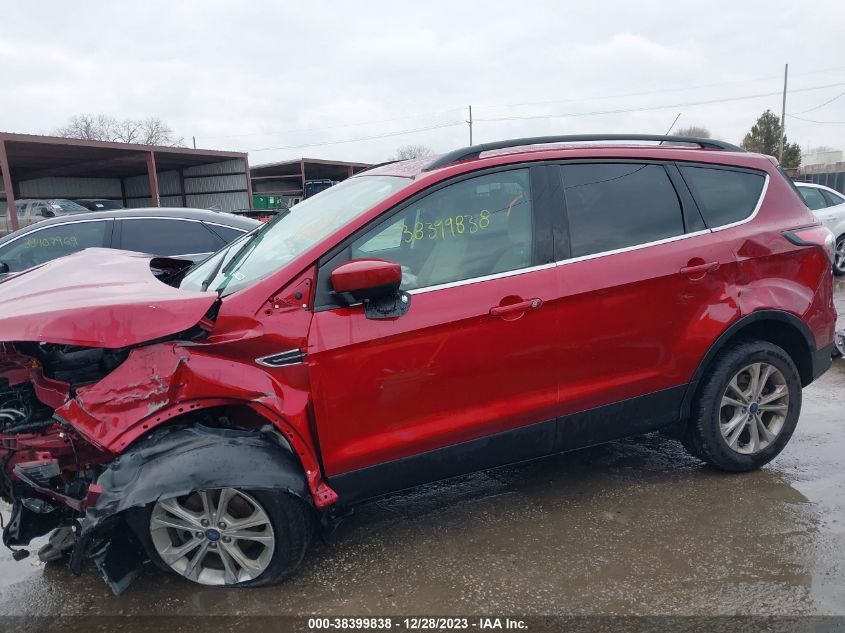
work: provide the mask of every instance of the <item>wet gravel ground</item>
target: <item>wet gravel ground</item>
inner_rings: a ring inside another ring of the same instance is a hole
[[[629,440],[432,485],[367,504],[340,526],[331,544],[313,543],[298,574],[280,586],[246,590],[205,589],[151,568],[121,597],[114,597],[94,569],[77,579],[61,565],[44,566],[30,559],[15,563],[7,551],[0,552],[0,615],[167,614],[178,615],[311,614],[332,615],[515,613],[522,614],[672,614],[695,615],[738,614],[845,614],[845,360],[839,359],[825,376],[805,390],[803,412],[795,435],[782,455],[763,470],[739,476],[712,471],[686,455],[680,445],[659,435]],[[845,318],[845,281],[836,288],[839,313]]]

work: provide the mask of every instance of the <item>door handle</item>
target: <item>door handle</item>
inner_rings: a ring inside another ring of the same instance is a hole
[[[720,265],[719,262],[709,262],[700,264],[682,267],[679,272],[683,275],[694,278],[700,278],[709,273],[718,269]]]
[[[528,300],[508,305],[492,307],[489,311],[490,316],[503,316],[511,314],[525,312],[529,310],[537,310],[542,304],[542,300],[538,298],[534,298]]]

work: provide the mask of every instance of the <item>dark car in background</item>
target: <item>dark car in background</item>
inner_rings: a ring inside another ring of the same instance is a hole
[[[73,201],[66,199],[23,199],[15,201],[19,229],[49,218],[87,212],[87,208]],[[0,209],[0,235],[11,233],[13,229],[8,209]]]
[[[226,213],[184,208],[153,208],[89,212],[56,217],[23,228],[0,239],[0,274],[14,273],[90,247],[112,248],[199,261],[245,233],[261,225],[259,221]]]
[[[94,198],[95,199],[77,199],[73,201],[91,211],[98,211],[124,209],[125,208],[121,202],[115,200]]]

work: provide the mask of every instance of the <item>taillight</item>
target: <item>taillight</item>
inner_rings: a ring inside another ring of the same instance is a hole
[[[823,249],[832,263],[833,263],[835,255],[835,236],[827,227],[819,225],[783,232],[784,237],[792,243],[796,245],[807,246],[817,246]]]

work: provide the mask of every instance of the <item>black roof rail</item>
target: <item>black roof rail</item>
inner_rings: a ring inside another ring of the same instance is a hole
[[[684,143],[695,144],[704,149],[738,152],[746,151],[735,145],[725,142],[707,138],[645,134],[590,134],[588,135],[568,135],[529,137],[499,141],[465,147],[448,153],[436,159],[422,171],[428,171],[462,161],[479,157],[482,152],[521,146],[573,142],[622,141],[658,141],[662,143]]]

